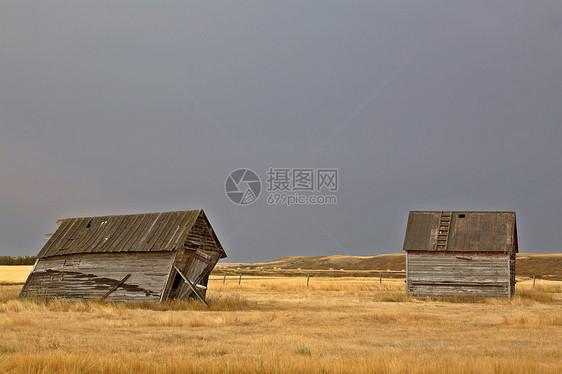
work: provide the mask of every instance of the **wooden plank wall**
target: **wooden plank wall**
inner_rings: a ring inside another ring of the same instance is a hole
[[[40,259],[25,285],[22,291],[22,295],[34,295],[46,297],[59,297],[71,300],[80,299],[99,299],[121,281],[128,274],[132,274],[126,281],[107,297],[107,300],[118,301],[124,301],[159,300],[165,286],[176,252],[131,252],[129,253],[93,253],[50,257]]]
[[[197,250],[196,255],[191,256],[187,269],[184,273],[186,276],[193,284],[206,286],[210,273],[218,261],[219,254],[215,252],[205,253],[201,250]],[[192,294],[191,290],[187,284],[182,282],[177,291],[176,296],[183,299],[188,298]],[[205,294],[204,289],[199,293]]]
[[[186,240],[184,245],[185,249],[190,250],[196,250],[200,249],[205,251],[214,252],[220,252],[219,245],[215,240],[212,227],[208,223],[206,219],[201,216],[199,216],[191,229],[189,234]]]
[[[510,297],[513,297],[515,290],[515,286],[516,282],[515,278],[516,272],[516,253],[517,252],[513,251],[510,254],[510,260],[509,258],[510,264],[510,279],[511,285],[510,292]]]
[[[199,217],[187,237],[183,247],[178,252],[175,264],[194,285],[200,284],[206,286],[210,273],[218,261],[220,257],[221,252],[218,245],[213,236],[211,227],[204,218]],[[193,296],[191,289],[186,283],[182,281],[176,290],[172,289],[173,282],[177,275],[174,270],[169,281],[164,295],[164,299],[171,298],[177,298],[186,299]],[[200,289],[200,293],[204,295],[206,290]]]
[[[417,252],[407,251],[407,293],[417,296],[441,296],[452,295],[486,297],[510,297],[510,289],[509,285],[512,280],[512,272],[509,265],[511,255],[507,253],[496,253],[492,254],[469,252],[446,253],[442,252]]]

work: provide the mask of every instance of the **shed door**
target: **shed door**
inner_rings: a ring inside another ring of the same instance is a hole
[[[194,284],[200,294],[205,295],[207,281],[210,273],[218,261],[219,259],[219,253],[199,250],[192,254],[188,262],[184,273],[189,280]],[[179,285],[175,294],[174,298],[185,299],[195,296],[189,286],[182,280]]]

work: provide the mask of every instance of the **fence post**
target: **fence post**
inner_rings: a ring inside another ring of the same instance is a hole
[[[309,287],[309,281],[310,273],[308,273],[307,276],[307,287]]]
[[[534,274],[533,279],[533,289],[535,286],[535,280],[536,276]]]
[[[239,277],[239,286],[241,283],[242,274],[240,272]]]
[[[380,272],[379,275],[379,283],[382,284],[382,272]]]
[[[226,273],[224,273],[223,280],[223,286],[225,284],[226,278]]]

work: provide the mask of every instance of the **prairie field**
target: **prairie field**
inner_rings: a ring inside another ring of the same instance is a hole
[[[141,303],[120,304],[94,301],[69,303],[63,300],[19,299],[18,293],[31,267],[0,267],[0,373],[236,373],[359,373],[514,373],[562,373],[562,282],[538,279],[535,288],[529,278],[519,278],[514,299],[412,299],[404,294],[404,279],[377,279],[362,277],[311,277],[308,288],[306,277],[244,276],[240,285],[236,276],[228,277],[224,286],[222,276],[212,276],[207,294],[209,309],[199,302]]]
[[[0,265],[0,285],[21,284],[25,281],[30,272],[33,266],[4,266]]]

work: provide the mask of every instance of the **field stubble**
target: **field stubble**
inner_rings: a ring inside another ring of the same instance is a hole
[[[209,286],[209,310],[199,302],[143,303],[126,304],[94,301],[70,303],[62,300],[18,299],[19,285],[0,285],[0,372],[62,373],[178,373],[190,372],[213,373],[236,372],[261,373],[265,372],[422,373],[457,372],[461,373],[560,372],[562,344],[562,287],[559,282],[538,280],[534,289],[530,280],[519,280],[515,299],[461,299],[417,300],[405,296],[403,280],[384,279],[382,284],[371,278],[311,278],[309,288],[304,277],[244,277],[240,286],[237,278],[230,277],[224,286],[221,277],[212,277]]]

